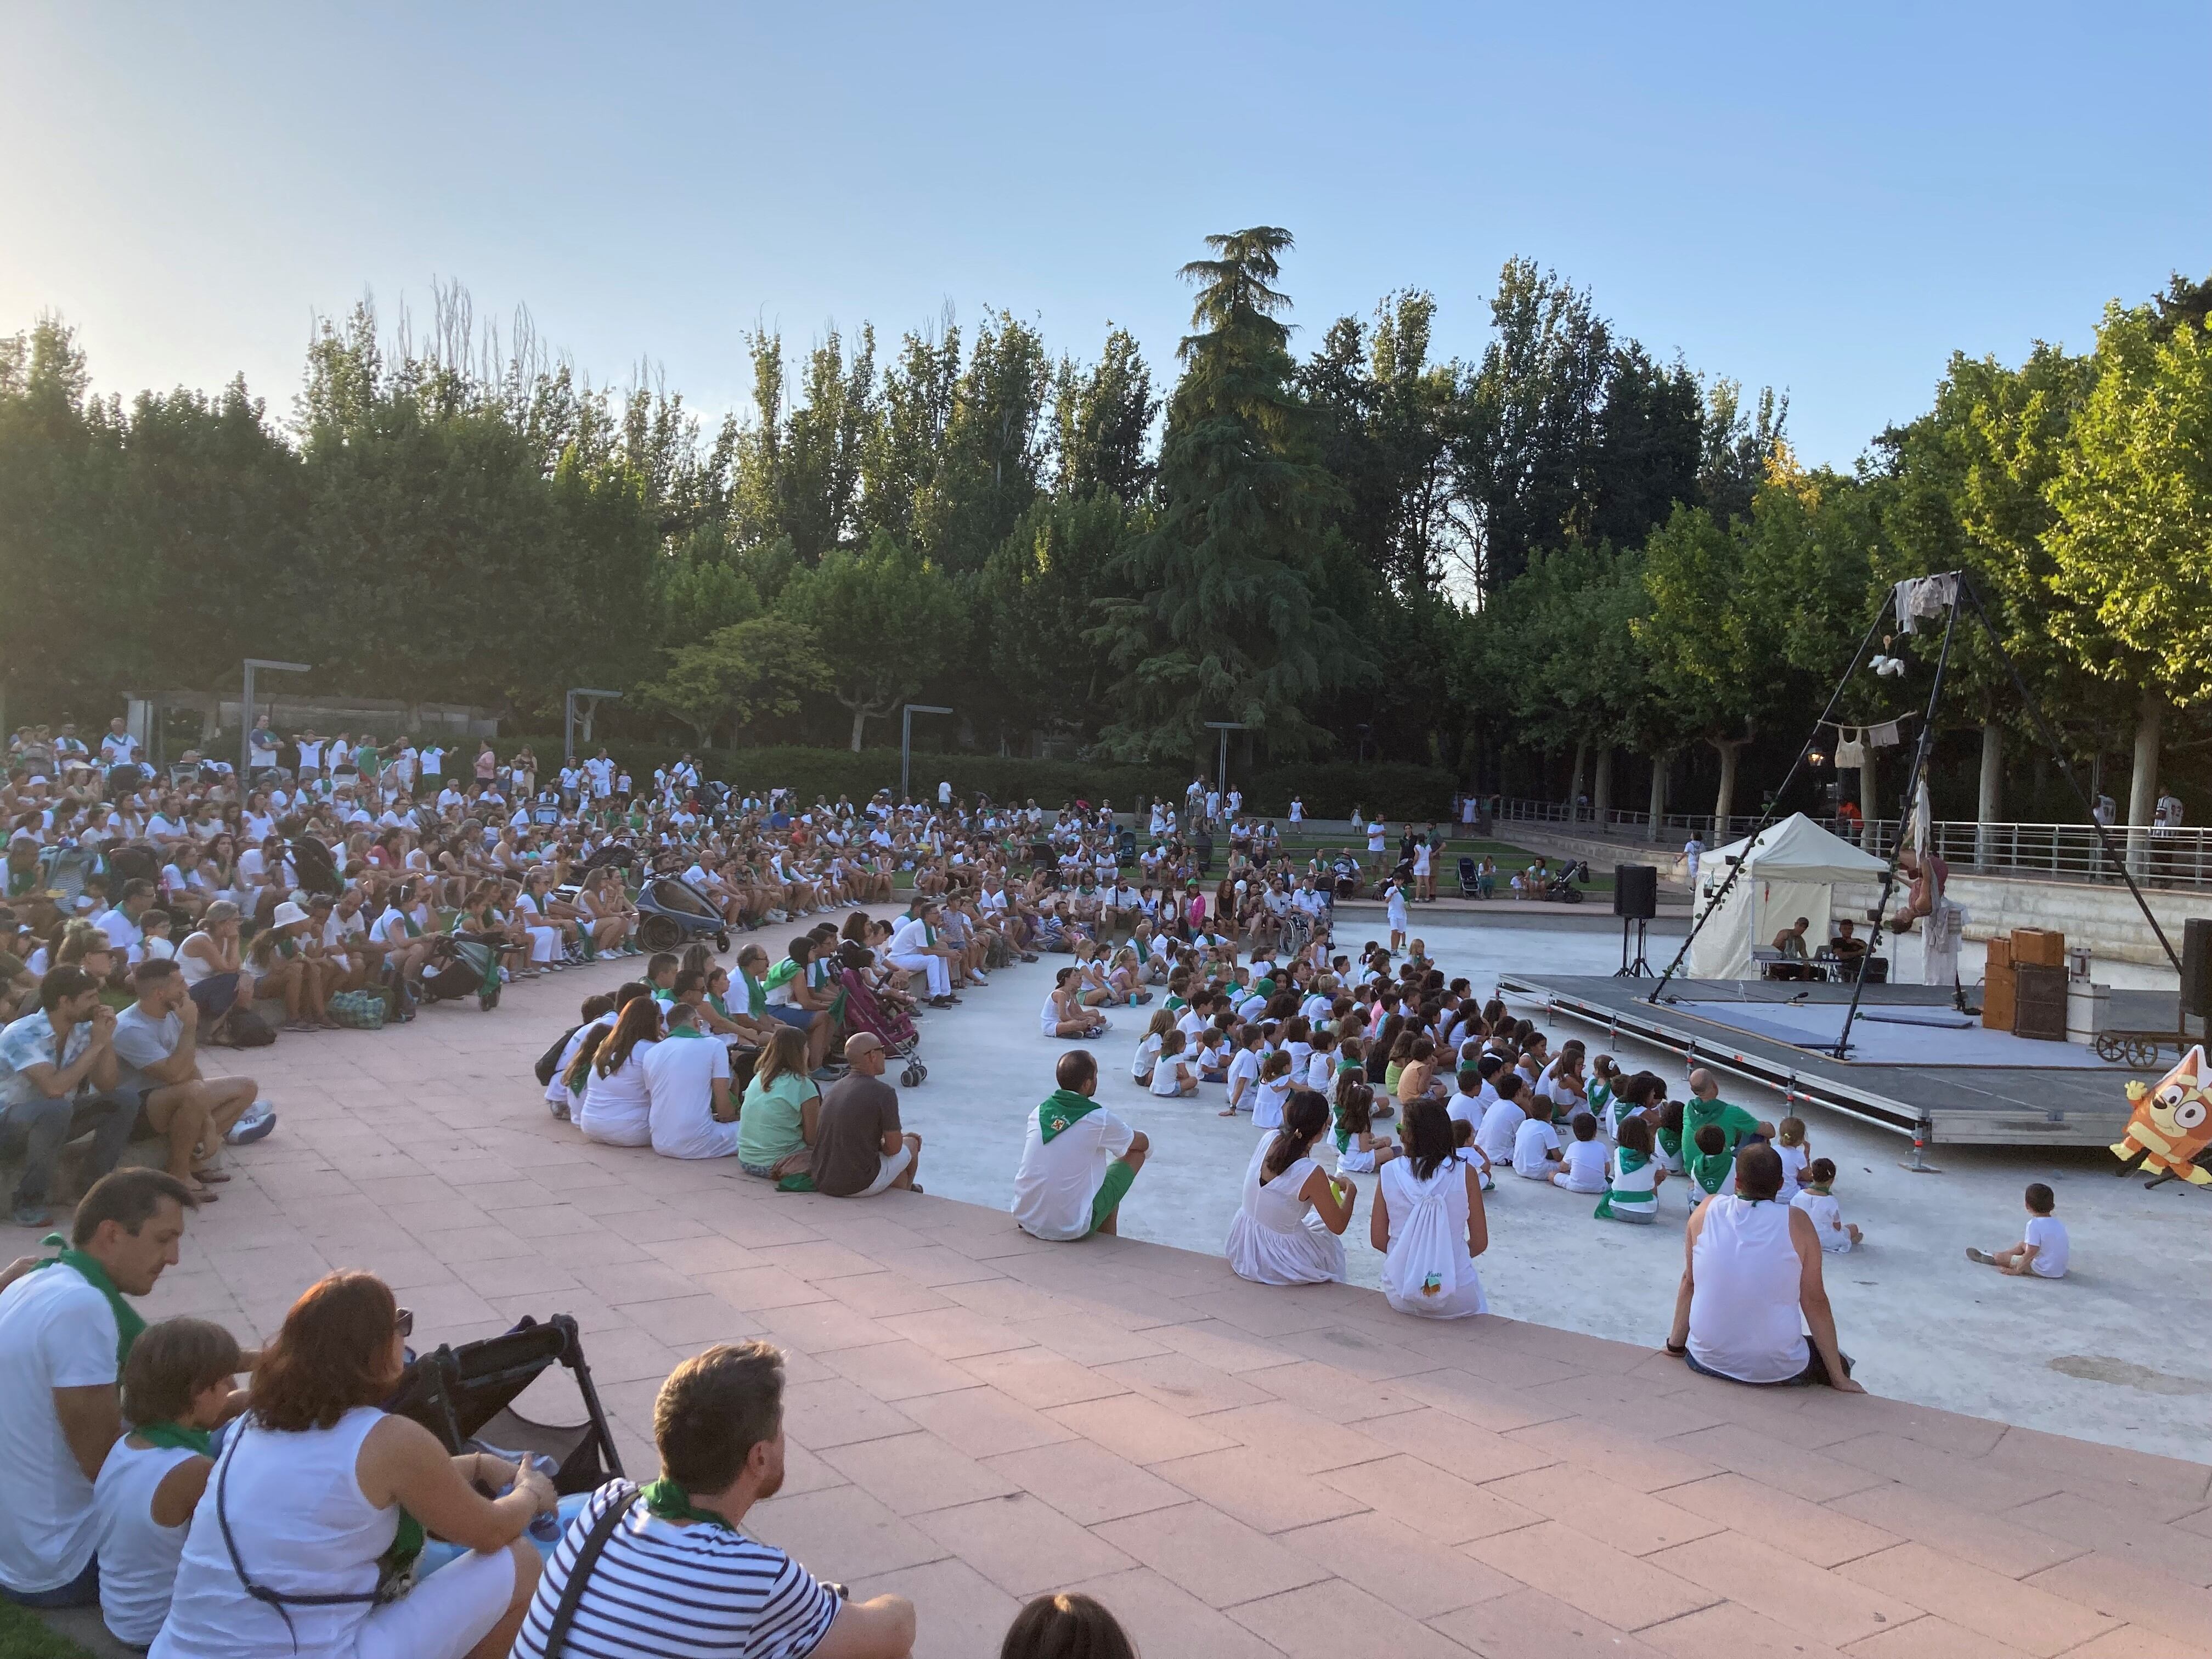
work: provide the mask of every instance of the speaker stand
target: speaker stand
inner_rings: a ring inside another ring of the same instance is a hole
[[[1622,967],[1615,973],[1615,977],[1649,977],[1650,971],[1645,956],[1645,934],[1648,923],[1644,919],[1634,919],[1633,960],[1631,959],[1631,919],[1623,917]]]

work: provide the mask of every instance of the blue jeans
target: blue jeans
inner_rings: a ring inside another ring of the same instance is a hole
[[[45,1591],[31,1593],[17,1592],[0,1583],[0,1598],[23,1607],[40,1609],[63,1609],[97,1605],[99,1599],[99,1564],[95,1555],[71,1583]]]
[[[45,1202],[63,1146],[88,1130],[95,1135],[87,1174],[88,1183],[114,1169],[125,1146],[140,1111],[136,1091],[108,1097],[46,1097],[0,1109],[0,1150],[23,1149],[26,1166],[12,1196],[16,1206],[36,1206]]]

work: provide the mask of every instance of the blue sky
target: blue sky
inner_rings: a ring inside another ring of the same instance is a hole
[[[1054,348],[1091,355],[1109,320],[1133,329],[1164,374],[1189,306],[1174,272],[1210,231],[1278,222],[1299,239],[1284,276],[1309,348],[1332,318],[1408,284],[1437,295],[1439,355],[1479,356],[1499,263],[1522,254],[1591,289],[1600,310],[1660,356],[1791,394],[1790,428],[1806,459],[1847,464],[1884,423],[1919,412],[1953,349],[2015,361],[2037,337],[2086,347],[2103,306],[2212,269],[2202,126],[2212,7],[2170,5],[999,6],[127,6],[91,1],[0,13],[0,332],[52,308],[79,325],[101,390],[219,383],[241,369],[276,409],[289,409],[313,314],[341,311],[366,289],[424,313],[433,277],[459,279],[492,317],[526,302],[543,337],[604,383],[647,358],[710,414],[746,398],[743,329],[764,319],[800,346],[832,320],[892,337],[952,305],[969,321],[988,304],[1039,320]]]

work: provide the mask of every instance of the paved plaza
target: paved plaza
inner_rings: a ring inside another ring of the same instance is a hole
[[[1157,1160],[1129,1201],[1132,1237],[1048,1246],[1019,1233],[1000,1209],[960,1201],[963,1126],[998,1159],[1005,1123],[1042,1094],[1047,1045],[988,1087],[959,1057],[1030,1033],[1049,969],[1027,967],[925,1023],[932,1078],[902,1098],[926,1135],[922,1194],[851,1200],[775,1194],[735,1170],[592,1146],[546,1113],[528,1066],[586,995],[635,971],[623,962],[514,988],[497,1013],[446,1004],[398,1030],[284,1038],[274,1049],[210,1057],[259,1076],[283,1116],[274,1137],[240,1153],[222,1201],[198,1217],[146,1311],[204,1315],[264,1336],[313,1278],[338,1266],[375,1269],[416,1312],[418,1345],[491,1334],[524,1314],[574,1313],[631,1474],[651,1473],[650,1403],[673,1363],[710,1341],[761,1334],[789,1354],[789,1485],[753,1515],[754,1528],[861,1595],[896,1589],[918,1603],[921,1656],[989,1656],[1021,1599],[1047,1589],[1084,1588],[1115,1609],[1152,1659],[1279,1655],[1692,1656],[2175,1656],[2212,1652],[2212,1467],[1882,1397],[1793,1390],[1757,1391],[1705,1379],[1640,1343],[1496,1316],[1443,1327],[1401,1317],[1358,1285],[1268,1290],[1237,1280],[1214,1252],[1234,1192],[1219,1195],[1204,1251],[1133,1236],[1188,1204]],[[2178,1445],[2205,1443],[2205,1395],[2176,1392],[2155,1401]],[[548,1419],[573,1420],[573,1393],[556,1372],[530,1404]],[[1512,1233],[1493,1222],[1494,1285],[1515,1288]],[[1500,1296],[1528,1317],[1547,1312],[1528,1286]],[[1097,1046],[1113,1079],[1133,1030]]]

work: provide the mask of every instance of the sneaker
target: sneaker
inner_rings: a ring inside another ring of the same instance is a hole
[[[968,975],[969,983],[975,986],[987,986],[989,982],[985,974],[980,971],[971,971]]]
[[[226,1143],[232,1146],[240,1146],[252,1143],[266,1137],[276,1127],[277,1115],[274,1108],[266,1101],[257,1101],[225,1134]]]
[[[549,1109],[552,1117],[557,1121],[568,1121],[570,1116],[568,1107],[565,1102],[548,1102]]]
[[[50,1226],[53,1218],[51,1210],[42,1203],[17,1202],[12,1206],[9,1220],[13,1226],[31,1229],[42,1229]]]
[[[1966,1251],[1966,1258],[1972,1262],[1988,1265],[1991,1259],[1988,1254],[1977,1248],[1969,1248]]]

